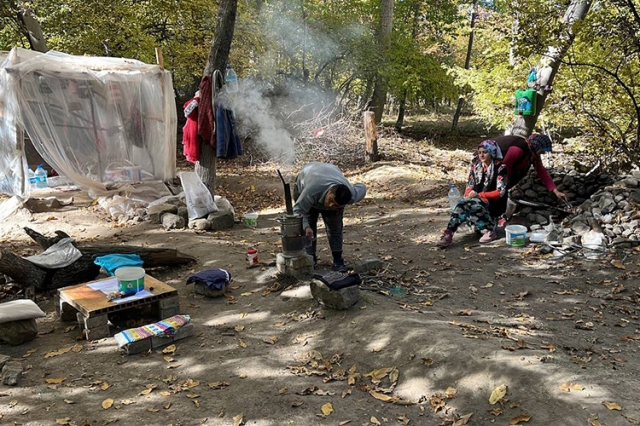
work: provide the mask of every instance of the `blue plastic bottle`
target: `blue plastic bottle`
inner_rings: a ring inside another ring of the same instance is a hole
[[[43,169],[42,165],[39,165],[36,170],[34,174],[34,175],[36,179],[36,188],[41,189],[47,188],[48,187],[47,180],[47,174],[46,170]]]
[[[233,69],[231,65],[227,65],[226,73],[225,76],[225,80],[226,88],[228,92],[237,92],[238,90],[238,80],[236,72]]]

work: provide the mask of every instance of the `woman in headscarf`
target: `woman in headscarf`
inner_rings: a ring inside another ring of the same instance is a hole
[[[496,218],[500,213],[501,204],[506,203],[507,191],[507,168],[502,162],[503,157],[499,147],[494,140],[485,140],[479,144],[477,152],[472,161],[467,185],[464,196],[453,210],[447,227],[437,245],[442,248],[452,245],[453,235],[461,224],[466,223],[470,224],[483,234],[479,241],[481,243],[489,243],[497,238],[495,231]]]

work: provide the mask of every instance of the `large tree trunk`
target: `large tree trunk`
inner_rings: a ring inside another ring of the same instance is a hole
[[[207,62],[203,72],[203,76],[212,76],[215,70],[219,71],[224,75],[233,38],[237,11],[237,0],[220,0],[214,38],[210,50]],[[195,167],[195,171],[212,194],[214,193],[216,170],[216,155],[215,150],[210,146],[208,142],[201,143],[201,156],[199,161]]]
[[[575,24],[584,18],[588,12],[592,2],[591,0],[572,0],[566,11],[564,18],[564,24],[567,30],[560,39],[557,46],[549,46],[546,53],[541,59],[538,69],[536,108],[535,114],[530,116],[517,116],[511,129],[507,129],[507,133],[524,137],[528,136],[533,132],[534,128],[547,97],[552,87],[553,81],[558,71],[561,60],[571,45],[575,37],[574,28]]]
[[[470,7],[470,29],[467,49],[464,67],[465,70],[468,70],[470,66],[470,60],[472,52],[474,37],[474,30],[476,18],[476,1],[474,1]],[[451,131],[455,131],[456,130],[459,120],[464,102],[464,97],[460,96],[458,100],[457,107],[453,119]]]
[[[378,37],[379,54],[385,63],[387,59],[387,53],[390,46],[390,37],[393,27],[393,22],[394,0],[381,0],[381,14],[380,31]],[[377,74],[375,85],[372,97],[372,106],[375,116],[375,122],[380,123],[382,118],[387,92],[387,84],[381,73]]]
[[[32,286],[39,290],[49,290],[90,281],[98,276],[100,267],[94,263],[95,258],[101,256],[109,254],[138,254],[144,262],[144,267],[149,268],[161,266],[174,266],[186,264],[195,261],[194,257],[182,253],[174,249],[154,248],[131,246],[95,245],[77,247],[83,255],[69,266],[58,269],[48,269],[40,267],[21,257],[16,255],[8,250],[0,249],[0,273],[7,275],[24,287]],[[49,238],[29,228],[24,228],[28,235],[45,250],[63,238],[68,238],[68,235],[61,231],[56,231],[57,237]]]

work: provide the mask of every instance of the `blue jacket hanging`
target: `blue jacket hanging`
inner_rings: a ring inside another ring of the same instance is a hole
[[[224,95],[220,95],[217,104],[215,113],[216,135],[216,153],[218,158],[229,159],[235,158],[243,154],[243,149],[237,134],[235,118],[232,110],[225,107],[227,101],[224,97]]]

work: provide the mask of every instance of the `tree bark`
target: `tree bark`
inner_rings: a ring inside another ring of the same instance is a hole
[[[390,37],[393,27],[394,0],[381,0],[381,14],[380,31],[378,37],[379,54],[383,61],[386,62],[391,39]],[[376,77],[374,90],[372,97],[372,106],[375,116],[375,122],[380,123],[382,119],[387,92],[387,83],[380,72]]]
[[[214,71],[218,70],[223,76],[225,71],[230,51],[234,33],[237,10],[237,0],[220,0],[219,3],[215,33],[210,50],[207,62],[203,72],[203,76],[213,76]],[[206,142],[201,143],[201,156],[199,162],[195,165],[195,170],[202,181],[212,194],[214,194],[216,171],[216,151]],[[213,99],[206,101],[211,101],[213,106]],[[212,81],[214,85],[217,83]]]
[[[517,116],[511,129],[507,129],[507,133],[523,137],[527,137],[532,133],[539,116],[547,97],[551,90],[554,78],[557,73],[561,63],[561,60],[571,45],[575,37],[574,28],[575,24],[584,18],[588,12],[591,6],[592,0],[572,0],[566,11],[564,18],[564,23],[566,31],[559,41],[558,46],[549,46],[546,53],[541,59],[538,69],[536,108],[535,114],[530,116]]]
[[[471,12],[469,29],[470,29],[466,55],[464,67],[465,70],[468,70],[470,66],[470,61],[472,52],[474,37],[474,30],[476,18],[476,1],[474,1],[471,6]],[[464,103],[464,97],[460,96],[458,100],[457,107],[453,119],[451,131],[455,131],[458,125],[459,120],[461,113],[462,107]]]
[[[376,123],[374,117],[374,113],[370,111],[365,111],[363,114],[364,127],[365,131],[366,147],[366,159],[371,162],[375,162],[379,160],[377,140]]]

